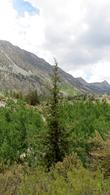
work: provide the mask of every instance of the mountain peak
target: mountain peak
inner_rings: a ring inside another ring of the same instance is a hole
[[[105,80],[101,82],[104,83],[102,84],[109,85],[109,83]]]

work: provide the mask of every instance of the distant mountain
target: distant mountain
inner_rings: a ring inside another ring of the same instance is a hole
[[[103,81],[103,82],[98,83],[100,82],[94,83],[92,83],[88,84],[90,90],[94,92],[94,93],[105,94],[105,93],[110,94],[110,85],[107,81]]]
[[[43,59],[35,55],[34,54],[19,48],[6,41],[1,40],[0,43],[0,90],[17,90],[21,91],[26,92],[31,89],[37,89],[38,93],[41,94],[46,94],[51,84],[51,78],[53,67]],[[108,82],[106,81],[99,83],[87,83],[84,79],[80,78],[75,78],[61,69],[59,67],[59,71],[61,82],[61,88],[62,92],[71,95],[78,93],[87,93],[106,94],[104,93],[110,94],[110,86]]]

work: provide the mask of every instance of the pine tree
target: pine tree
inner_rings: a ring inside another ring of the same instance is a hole
[[[47,121],[48,125],[48,133],[46,141],[47,147],[45,158],[46,160],[46,164],[49,169],[52,165],[53,165],[59,161],[62,161],[66,153],[68,148],[68,144],[66,135],[67,135],[63,126],[61,123],[60,108],[61,103],[59,99],[59,83],[60,81],[58,73],[58,64],[56,60],[55,61],[55,67],[54,65],[53,71],[52,82],[53,86],[51,90],[51,95],[50,102],[48,110],[48,117]]]

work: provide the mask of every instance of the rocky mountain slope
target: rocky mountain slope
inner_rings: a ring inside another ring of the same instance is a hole
[[[53,67],[43,59],[42,59],[31,53],[21,49],[19,47],[15,46],[10,43],[6,41],[0,41],[0,91],[5,90],[17,90],[21,91],[26,92],[30,89],[37,89],[38,93],[41,94],[46,94],[50,85],[51,85],[51,79],[52,71]],[[110,86],[106,81],[99,83],[88,83],[84,80],[81,78],[75,78],[69,74],[60,69],[59,68],[59,72],[61,80],[62,91],[66,92],[67,90],[71,94],[79,92],[92,93],[104,94],[105,93],[110,94]]]

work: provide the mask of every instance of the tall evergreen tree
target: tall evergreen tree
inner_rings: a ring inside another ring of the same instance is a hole
[[[68,146],[66,134],[65,130],[62,124],[61,125],[60,107],[61,103],[59,99],[59,81],[60,81],[58,73],[58,64],[56,60],[55,61],[55,65],[53,69],[52,82],[53,85],[51,91],[51,96],[48,111],[48,120],[47,118],[48,126],[48,133],[46,141],[47,139],[46,145],[47,143],[47,148],[45,157],[46,161],[46,164],[48,168],[50,167],[59,161],[62,161],[68,148]]]

